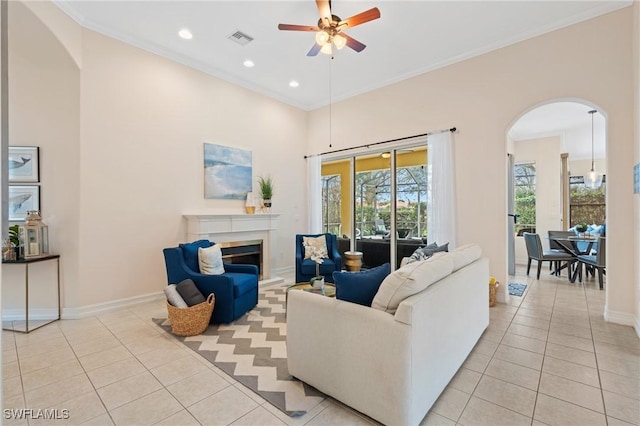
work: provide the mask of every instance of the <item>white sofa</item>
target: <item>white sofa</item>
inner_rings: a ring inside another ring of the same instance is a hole
[[[295,377],[376,420],[388,425],[418,425],[466,358],[489,323],[488,290],[489,274],[488,259],[480,257],[480,249],[469,246],[437,257],[440,261],[446,257],[450,258],[452,272],[430,285],[424,290],[403,300],[394,315],[377,309],[301,291],[293,291],[288,294],[287,315],[287,347],[289,372]],[[428,260],[420,267],[425,280],[432,280]],[[399,274],[409,264],[394,273]]]

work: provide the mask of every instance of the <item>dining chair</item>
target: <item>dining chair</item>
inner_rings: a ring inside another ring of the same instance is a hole
[[[555,238],[568,238],[576,235],[571,231],[560,231],[548,230],[549,247],[551,252],[556,253],[568,253],[570,254],[566,247],[556,240]],[[566,268],[568,269],[568,273],[570,276],[571,271],[568,267],[572,263],[565,263],[565,265],[561,266],[560,271]],[[551,271],[552,266],[552,262],[551,261],[549,267]]]
[[[599,287],[602,291],[603,287],[603,276],[606,272],[606,237],[599,236],[598,241],[598,252],[594,255],[579,255],[577,259],[579,263],[579,267],[582,267],[582,263],[586,266],[590,266],[597,270],[598,273]]]
[[[567,262],[571,263],[575,260],[574,256],[568,253],[563,253],[548,251],[544,251],[542,245],[539,235],[535,233],[525,233],[523,235],[525,242],[528,255],[527,275],[529,275],[532,260],[536,260],[538,262],[537,267],[537,279],[540,279],[540,274],[542,262],[548,261],[556,264],[555,265],[554,275],[558,275],[560,270],[560,262]]]

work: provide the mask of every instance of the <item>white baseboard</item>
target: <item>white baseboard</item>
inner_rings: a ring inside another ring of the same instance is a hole
[[[58,310],[55,308],[42,308],[38,309],[29,309],[29,321],[50,320],[57,319],[58,315]],[[26,317],[25,309],[2,309],[2,321],[25,321]]]
[[[291,265],[293,266],[289,266],[275,269],[272,271],[277,275],[286,275],[291,273],[295,274],[295,266]]]
[[[622,312],[609,310],[608,306],[605,304],[604,313],[604,319],[609,322],[625,325],[631,326],[635,328],[636,333],[640,338],[640,323],[639,319],[632,314],[626,312]]]
[[[152,293],[145,295],[138,296],[90,305],[74,308],[62,308],[61,315],[62,319],[77,319],[84,318],[132,306],[139,304],[165,299],[164,292],[160,291],[161,292]]]

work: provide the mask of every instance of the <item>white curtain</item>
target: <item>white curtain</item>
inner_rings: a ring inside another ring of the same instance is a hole
[[[308,198],[308,232],[312,234],[317,234],[322,232],[322,192],[321,169],[321,156],[307,157],[307,167]]]
[[[428,136],[427,141],[428,149],[427,153],[428,161],[429,186],[427,207],[428,211],[428,243],[436,242],[440,245],[448,242],[450,249],[455,248],[457,243],[456,196],[455,173],[452,132],[448,131]]]

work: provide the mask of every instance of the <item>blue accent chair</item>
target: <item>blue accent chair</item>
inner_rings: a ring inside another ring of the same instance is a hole
[[[304,259],[305,249],[303,245],[303,237],[318,237],[325,234],[329,259],[324,259],[322,264],[319,265],[319,274],[325,277],[325,281],[333,283],[333,271],[341,271],[342,267],[342,259],[339,253],[336,235],[328,233],[323,234],[306,235],[298,234],[296,236],[296,282],[308,282],[311,278],[316,276],[316,262],[311,259]]]
[[[192,243],[181,244],[177,247],[163,249],[169,284],[177,284],[186,279],[192,279],[199,290],[206,297],[213,292],[215,296],[215,304],[210,323],[229,323],[237,319],[256,306],[258,299],[258,284],[259,274],[258,267],[254,265],[248,265],[224,263],[225,273],[221,275],[209,275],[200,273],[198,259],[198,247],[206,248],[215,244],[207,240],[199,240]]]

